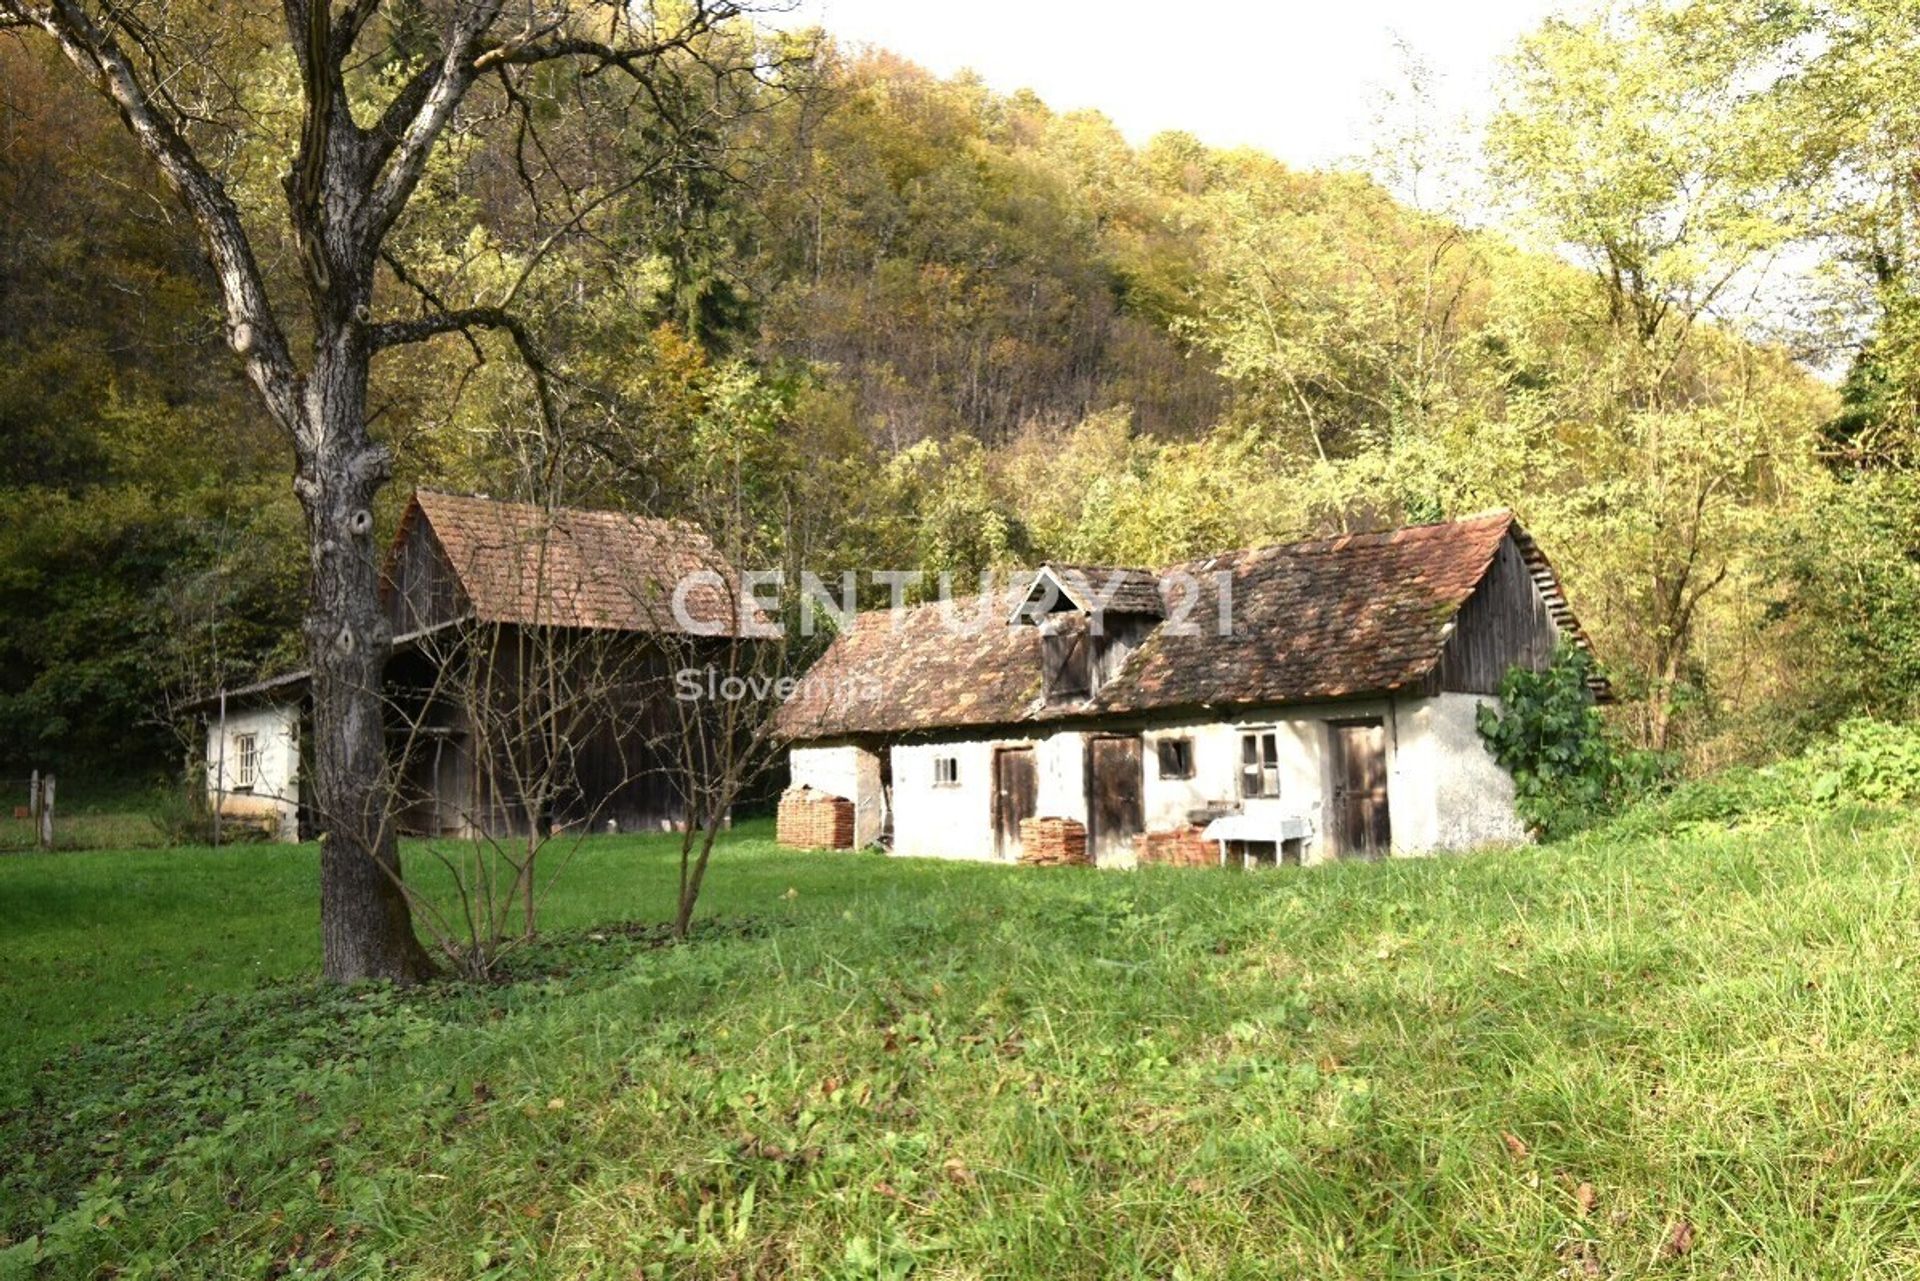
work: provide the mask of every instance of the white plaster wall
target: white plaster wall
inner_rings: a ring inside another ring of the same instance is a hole
[[[1387,729],[1389,797],[1389,815],[1392,832],[1391,853],[1398,856],[1429,853],[1438,848],[1437,783],[1441,763],[1433,734],[1430,700],[1397,700],[1383,721]]]
[[[880,759],[877,753],[854,745],[837,745],[816,747],[794,747],[789,754],[790,783],[795,787],[804,786],[853,801],[856,813],[854,839],[856,848],[865,848],[879,841],[884,823],[884,797],[880,779]]]
[[[1185,826],[1190,811],[1223,802],[1252,815],[1305,818],[1315,832],[1302,853],[1308,865],[1330,858],[1328,722],[1378,718],[1384,725],[1393,855],[1410,855],[1525,840],[1527,834],[1514,811],[1512,781],[1484,749],[1475,726],[1475,707],[1485,696],[1445,694],[1430,698],[1356,701],[1245,712],[1230,719],[1158,725],[1143,732],[1143,810],[1147,831]],[[992,826],[992,755],[996,747],[1026,745],[1035,748],[1039,815],[1086,821],[1085,731],[1061,731],[1033,738],[1014,737],[895,747],[893,751],[895,853],[990,860],[995,856]],[[1275,798],[1239,798],[1241,734],[1272,727],[1279,736],[1280,795]],[[1194,777],[1164,780],[1159,774],[1158,741],[1187,736],[1194,744]],[[952,788],[933,786],[933,757],[952,754],[959,760],[960,783]]]
[[[239,817],[270,815],[277,822],[277,840],[298,841],[299,764],[298,753],[299,706],[291,703],[229,710],[223,727],[216,714],[207,725],[207,784],[210,803],[218,804],[222,813]],[[250,733],[256,737],[256,779],[247,791],[236,790],[237,738]]]
[[[1435,804],[1434,849],[1456,850],[1526,842],[1531,838],[1514,805],[1515,789],[1510,775],[1492,758],[1477,730],[1476,714],[1479,703],[1498,706],[1498,699],[1484,695],[1445,693],[1424,701],[1424,732],[1433,749]]]
[[[1146,733],[1146,814],[1149,831],[1183,825],[1189,811],[1220,802],[1241,806],[1246,813],[1307,818],[1315,830],[1303,860],[1311,864],[1331,856],[1328,801],[1331,787],[1328,722],[1378,718],[1385,728],[1392,852],[1400,856],[1524,839],[1524,830],[1512,810],[1513,783],[1484,750],[1475,727],[1474,709],[1481,697],[1447,693],[1434,698],[1358,701],[1247,712],[1229,720],[1156,727]],[[1240,799],[1240,735],[1272,726],[1280,736],[1280,797]],[[1185,781],[1159,778],[1157,741],[1167,737],[1189,737],[1194,741],[1195,777]]]
[[[1190,810],[1226,804],[1252,816],[1306,818],[1315,834],[1303,851],[1303,862],[1312,863],[1326,857],[1327,744],[1325,720],[1386,714],[1385,703],[1352,703],[1317,709],[1290,708],[1248,712],[1231,719],[1158,727],[1146,733],[1146,817],[1148,830],[1164,830],[1187,824]],[[1241,740],[1244,733],[1271,728],[1276,733],[1279,751],[1279,796],[1271,798],[1241,798]],[[1157,743],[1159,739],[1188,737],[1194,741],[1194,778],[1184,780],[1160,778]],[[1390,809],[1397,824],[1397,797],[1390,777]],[[1389,770],[1394,759],[1389,741]]]
[[[992,780],[991,776],[992,744],[986,740],[955,743],[898,745],[891,749],[894,820],[894,850],[895,854],[992,861],[996,856],[991,821]],[[941,756],[954,756],[958,762],[958,782],[952,786],[934,784],[934,760]]]
[[[1035,742],[1036,762],[1039,777],[1036,804],[1036,816],[1066,818],[1085,823],[1087,819],[1086,790],[1086,735],[1075,731],[1061,731]]]
[[[961,742],[904,745],[891,748],[895,854],[990,860],[997,858],[992,809],[994,753],[1001,748],[1028,747],[1034,751],[1036,775],[1036,816],[1086,820],[1084,735],[1070,730],[1033,737],[1007,736]],[[950,754],[958,759],[960,778],[957,787],[933,783],[933,758]]]

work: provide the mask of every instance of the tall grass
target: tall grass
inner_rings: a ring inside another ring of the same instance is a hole
[[[58,1271],[230,1275],[333,1268],[338,1274],[621,1276],[1905,1276],[1920,1265],[1919,981],[1914,974],[1916,828],[1813,826],[1670,841],[1590,839],[1542,849],[1272,873],[1032,870],[778,852],[749,837],[724,852],[713,911],[753,922],[670,949],[577,936],[564,977],[410,997],[271,990],[65,1058],[3,1133],[42,1173],[14,1183],[11,1226]],[[567,919],[664,914],[665,851],[640,842],[597,853]]]

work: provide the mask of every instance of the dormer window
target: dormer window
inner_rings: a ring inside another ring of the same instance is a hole
[[[1126,568],[1046,565],[1039,570],[1010,621],[1039,628],[1044,697],[1048,705],[1094,698],[1165,615],[1157,578],[1147,571]]]
[[[1093,651],[1095,638],[1090,635],[1085,619],[1069,615],[1049,618],[1042,626],[1041,650],[1045,699],[1050,704],[1090,697],[1094,691]]]

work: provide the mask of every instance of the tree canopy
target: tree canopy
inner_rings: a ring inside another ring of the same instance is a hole
[[[1132,147],[1108,120],[798,35],[809,55],[780,89],[678,80],[718,164],[667,164],[648,111],[579,111],[580,97],[613,91],[555,68],[434,159],[395,238],[385,297],[512,298],[541,338],[539,378],[500,331],[401,351],[374,370],[368,417],[395,460],[383,521],[412,482],[511,494],[539,476],[577,503],[628,506],[725,525],[737,552],[767,565],[972,571],[1053,557],[1150,565],[1218,548],[1513,506],[1552,554],[1625,700],[1622,727],[1640,742],[1712,759],[1755,754],[1788,728],[1916,711],[1915,410],[1920,398],[1920,315],[1914,279],[1915,18],[1895,0],[1617,5],[1592,21],[1552,21],[1515,49],[1483,160],[1507,206],[1497,224],[1409,204],[1394,172],[1297,172],[1266,156],[1169,133]],[[0,426],[10,443],[0,481],[0,741],[14,766],[169,763],[168,700],[298,660],[299,513],[283,489],[287,462],[229,359],[210,268],[168,225],[179,217],[105,106],[68,80],[48,49],[0,38]],[[291,82],[255,66],[239,41],[230,56],[262,121],[295,122]],[[552,205],[529,202],[514,166],[536,162],[561,179]],[[297,271],[297,246],[277,244],[267,272]],[[264,202],[268,174],[236,183]]]

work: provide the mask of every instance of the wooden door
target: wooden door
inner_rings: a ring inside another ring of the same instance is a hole
[[[1144,829],[1142,748],[1139,738],[1098,737],[1090,740],[1088,758],[1088,839],[1090,852],[1095,862],[1102,865],[1131,855],[1133,838]]]
[[[1004,748],[996,751],[994,758],[994,817],[997,856],[1006,861],[1016,861],[1022,853],[1021,820],[1035,816],[1037,809],[1037,769],[1032,748]]]
[[[1387,855],[1391,841],[1384,726],[1378,721],[1330,724],[1333,814],[1338,852],[1343,856],[1373,859]]]

